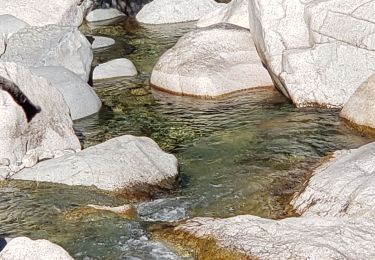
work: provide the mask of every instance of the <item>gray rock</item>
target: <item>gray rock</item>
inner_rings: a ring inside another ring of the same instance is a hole
[[[93,114],[99,111],[101,107],[101,102],[99,98],[93,89],[88,84],[75,74],[68,70],[63,67],[57,67],[50,66],[46,67],[41,67],[32,69],[32,72],[39,76],[46,78],[47,80],[51,82],[53,86],[57,88],[63,96],[70,110],[71,116],[73,120],[79,119]]]
[[[148,202],[140,203],[137,207],[137,212],[140,218],[145,221],[155,221],[172,222],[180,220],[187,218],[187,211],[186,213],[187,203],[183,199],[177,198],[173,198],[171,199],[159,199]]]
[[[96,9],[88,13],[86,17],[87,22],[91,24],[98,25],[108,25],[124,19],[126,16],[125,14],[118,10],[113,8],[109,8],[107,9]]]
[[[111,38],[107,37],[97,36],[93,36],[94,40],[92,44],[92,46],[93,50],[97,51],[98,50],[102,50],[110,47],[114,45],[115,44],[115,40]]]
[[[175,46],[163,54],[153,69],[150,81],[152,85],[167,91],[183,95],[188,95],[208,97],[214,97],[238,91],[260,87],[268,87],[274,85],[267,71],[263,66],[253,43],[250,31],[244,28],[228,24],[222,24],[196,30],[181,37]]]
[[[316,217],[290,218],[278,221],[246,215],[223,219],[201,218],[195,218],[175,228],[176,233],[185,233],[190,241],[192,237],[197,238],[202,241],[203,251],[209,252],[214,254],[215,252],[206,247],[205,240],[214,241],[219,248],[231,251],[242,255],[244,259],[262,259],[266,260],[289,259],[356,259],[360,260],[373,259],[375,256],[375,222],[369,219],[353,220],[342,218],[322,218]],[[214,258],[215,255],[208,256]]]
[[[61,247],[47,240],[32,240],[26,237],[17,237],[8,242],[4,249],[0,253],[0,259],[5,260],[34,260],[38,259],[43,260],[73,260],[73,258]]]
[[[24,169],[13,176],[12,179],[26,180],[42,182],[50,182],[74,185],[95,186],[100,189],[107,190],[115,190],[122,191],[126,193],[148,193],[149,191],[171,188],[175,183],[175,179],[178,174],[177,161],[175,157],[162,151],[155,142],[148,138],[125,135],[110,140],[98,145],[90,147],[80,152],[73,154],[65,155],[59,158],[42,162],[31,168]]]
[[[125,58],[119,58],[121,59],[117,59],[113,60],[100,64],[96,67],[95,68],[93,72],[93,80],[97,80],[110,78],[121,77],[131,76],[135,76],[137,75],[137,71],[133,63],[129,60]]]
[[[30,26],[30,25],[23,21],[17,18],[12,15],[4,14],[6,15],[0,15],[0,35],[4,35],[8,38],[9,37],[14,33],[15,33],[21,29],[25,28]]]
[[[42,27],[29,27],[21,30],[11,36],[8,40],[7,48],[1,60],[16,62],[25,66],[30,67],[55,66],[62,66],[70,70],[80,76],[83,80],[87,82],[89,77],[93,57],[91,45],[86,38],[76,27],[62,27],[54,25],[49,25]]]

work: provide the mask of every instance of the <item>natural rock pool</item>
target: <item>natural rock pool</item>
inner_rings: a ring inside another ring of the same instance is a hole
[[[150,223],[176,220],[197,216],[227,217],[242,214],[251,214],[264,217],[279,218],[287,216],[285,208],[290,197],[304,180],[305,175],[326,155],[336,150],[357,147],[371,141],[345,126],[339,119],[337,111],[318,109],[297,109],[276,91],[265,90],[254,92],[245,92],[219,99],[209,100],[173,96],[151,90],[148,81],[153,65],[163,52],[172,46],[181,35],[193,29],[195,24],[184,24],[160,27],[141,27],[130,21],[119,25],[93,29],[81,28],[87,34],[109,36],[116,40],[116,45],[104,51],[95,53],[96,62],[101,63],[113,58],[126,57],[134,62],[139,72],[138,77],[109,80],[94,83],[94,87],[103,102],[103,108],[98,114],[75,122],[75,129],[85,147],[125,134],[148,136],[154,139],[163,149],[176,155],[179,160],[181,176],[181,186],[169,194],[160,195],[155,201],[142,203],[138,208],[138,216],[128,220],[112,213],[95,211],[84,208],[87,204],[96,204],[116,206],[127,203],[127,199],[93,189],[51,185],[9,182],[0,185],[0,234],[11,236],[27,235],[32,238],[43,238],[59,243],[76,259],[176,259],[182,257],[161,243],[153,240],[148,228]]]

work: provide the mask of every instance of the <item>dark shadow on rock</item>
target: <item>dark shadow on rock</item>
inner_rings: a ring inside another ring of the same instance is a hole
[[[6,242],[5,238],[0,237],[0,252],[4,249],[7,244],[7,240]]]

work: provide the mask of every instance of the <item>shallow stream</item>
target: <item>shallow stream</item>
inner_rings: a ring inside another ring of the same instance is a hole
[[[103,109],[97,114],[75,122],[75,129],[83,145],[87,147],[120,135],[129,134],[151,137],[165,150],[176,155],[179,160],[181,176],[180,188],[151,202],[142,203],[138,208],[138,217],[131,220],[106,212],[95,212],[82,208],[89,203],[115,206],[127,203],[126,199],[91,188],[70,187],[62,185],[51,185],[24,183],[3,183],[0,187],[0,235],[16,236],[25,235],[35,238],[44,238],[60,244],[76,259],[174,259],[185,258],[160,242],[153,241],[147,227],[154,222],[165,222],[199,216],[227,217],[242,214],[250,214],[272,218],[281,218],[287,216],[285,209],[289,198],[303,182],[306,174],[325,156],[338,149],[355,148],[370,141],[348,128],[339,119],[337,111],[320,109],[297,109],[276,91],[246,92],[218,99],[208,100],[174,96],[151,90],[148,81],[153,66],[162,53],[173,45],[180,36],[194,28],[194,23],[169,26],[142,27],[129,20],[119,25],[91,29],[87,27],[81,29],[87,34],[109,36],[118,41],[116,45],[106,50],[95,53],[95,64],[115,58],[126,57],[134,62],[139,72],[139,76],[94,82],[93,86],[103,102]]]

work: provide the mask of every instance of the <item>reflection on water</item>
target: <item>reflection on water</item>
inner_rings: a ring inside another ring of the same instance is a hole
[[[13,236],[26,235],[36,238],[44,238],[60,243],[77,259],[177,259],[176,254],[161,244],[151,241],[144,227],[147,223],[157,221],[170,221],[196,216],[208,216],[225,217],[240,214],[252,214],[274,218],[285,216],[285,199],[295,191],[304,178],[304,174],[323,157],[334,150],[357,147],[369,141],[346,128],[339,120],[337,111],[293,108],[278,92],[266,91],[240,93],[233,96],[212,100],[205,100],[173,96],[151,90],[148,83],[150,72],[158,57],[176,42],[179,36],[194,28],[194,23],[160,27],[139,27],[133,21],[116,26],[82,30],[88,34],[109,36],[116,39],[117,44],[104,52],[96,53],[95,62],[102,62],[113,58],[126,57],[134,61],[140,73],[137,77],[108,80],[94,83],[94,87],[103,102],[103,108],[98,114],[75,122],[75,129],[82,143],[86,147],[123,134],[145,135],[154,139],[164,149],[175,154],[179,159],[182,178],[181,189],[155,202],[143,203],[138,208],[139,220],[127,220],[108,212],[92,212],[77,218],[67,218],[67,212],[89,204],[119,205],[126,203],[126,199],[92,189],[71,187],[61,185],[7,184],[0,188],[0,233]]]

